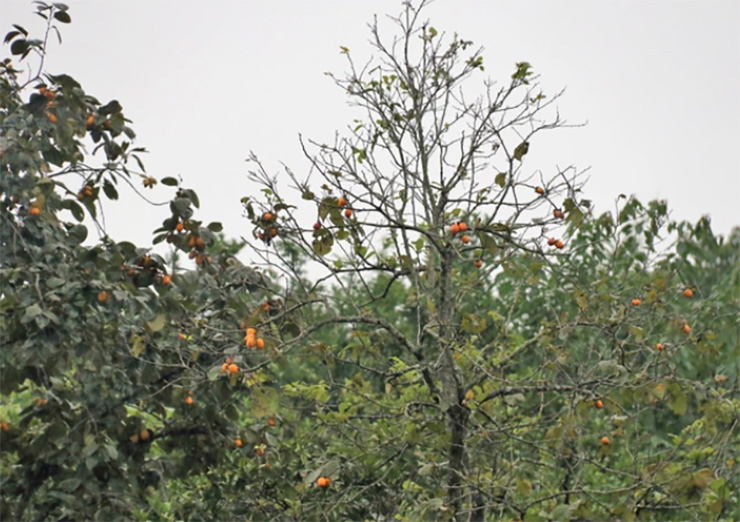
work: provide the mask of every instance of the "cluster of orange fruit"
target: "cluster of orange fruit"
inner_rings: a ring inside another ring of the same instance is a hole
[[[565,245],[563,241],[559,239],[556,239],[552,237],[548,239],[547,244],[550,246],[554,246],[558,249],[563,249]]]
[[[187,244],[191,249],[188,255],[189,259],[194,259],[197,265],[202,265],[204,266],[212,263],[212,257],[205,254],[205,243],[201,235],[193,233],[186,236]]]
[[[469,230],[468,225],[464,222],[453,223],[450,227],[450,232],[453,236],[459,233],[462,233],[461,240],[462,244],[467,244],[470,242],[470,238],[465,232]]]
[[[227,357],[225,362],[222,365],[221,369],[221,373],[226,373],[235,374],[240,371],[239,367],[235,364],[233,358]]]
[[[256,328],[250,327],[246,328],[245,343],[248,348],[264,349],[265,345],[264,340],[260,337],[256,337]]]
[[[265,453],[265,446],[263,445],[258,445],[254,447],[254,452],[257,457],[263,457]],[[241,448],[243,446],[243,442],[240,438],[236,438],[235,441],[235,445],[237,448]],[[271,467],[268,465],[266,465],[267,468]]]
[[[150,438],[150,432],[146,429],[142,429],[140,432],[136,433],[132,436],[130,438],[131,442],[135,443],[144,442],[148,441]]]
[[[135,276],[140,271],[149,271],[149,274],[154,276],[159,284],[168,285],[172,282],[171,276],[160,270],[156,267],[150,255],[147,254],[138,258],[133,266],[122,265],[122,270],[124,270],[131,276]]]
[[[344,213],[345,218],[351,218],[353,214],[353,212],[351,208],[346,208],[348,204],[348,200],[344,197],[343,196],[339,198],[337,202],[337,206],[341,208],[345,208]]]
[[[49,89],[46,86],[42,85],[38,87],[39,93],[43,96],[48,99],[47,106],[48,109],[53,109],[55,104],[54,101],[56,94],[54,91]],[[47,117],[52,123],[56,123],[57,118],[55,114],[47,111]]]
[[[93,186],[90,184],[86,184],[77,194],[77,199],[81,201],[85,199],[93,196]]]
[[[190,405],[191,405],[195,402],[194,401],[192,397],[193,392],[192,391],[188,391],[188,395],[186,399],[185,400],[185,404]]]
[[[277,214],[269,211],[263,214],[260,221],[263,228],[263,230],[258,233],[258,238],[265,243],[269,243],[273,238],[277,237],[278,233],[278,229],[276,223],[277,218]]]
[[[85,122],[87,131],[92,131],[95,126],[94,121],[95,121],[93,113],[89,113],[87,117]],[[111,129],[111,123],[109,119],[105,119],[101,125],[106,129]],[[149,185],[145,184],[144,186],[146,187]],[[153,179],[152,177],[148,179]]]

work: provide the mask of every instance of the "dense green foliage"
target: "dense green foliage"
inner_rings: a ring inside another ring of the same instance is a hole
[[[13,57],[36,57],[42,67],[16,70],[9,57],[0,66],[0,389],[1,519],[211,520],[737,520],[739,383],[740,228],[725,238],[713,234],[707,218],[695,224],[670,220],[666,204],[621,197],[617,213],[593,214],[574,168],[535,178],[527,169],[527,151],[561,122],[547,114],[554,100],[539,91],[529,63],[518,63],[507,85],[467,101],[460,88],[483,70],[483,59],[469,42],[442,34],[420,20],[420,9],[409,6],[397,20],[398,44],[386,46],[374,27],[375,65],[357,71],[348,49],[349,74],[335,80],[361,113],[349,134],[332,144],[302,143],[312,169],[304,179],[289,173],[289,184],[270,175],[254,155],[250,177],[262,190],[242,200],[254,233],[241,243],[225,242],[221,225],[197,220],[198,196],[174,179],[146,175],[121,103],[100,103],[70,76],[44,73],[45,43],[17,27],[5,38]],[[96,218],[106,199],[118,199],[120,185],[140,185],[171,196],[150,249],[109,238]],[[65,5],[37,3],[48,33],[71,21]],[[88,237],[88,225],[102,232],[97,243]],[[250,269],[237,258],[241,249],[255,265]]]

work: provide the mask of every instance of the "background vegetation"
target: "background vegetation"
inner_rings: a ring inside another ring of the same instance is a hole
[[[526,155],[548,132],[564,125],[553,105],[559,96],[541,92],[530,63],[518,63],[502,84],[485,80],[483,57],[472,43],[434,28],[423,17],[423,7],[406,6],[396,20],[395,36],[386,41],[372,25],[375,60],[359,67],[347,48],[348,72],[334,79],[359,116],[332,144],[302,141],[309,173],[273,175],[252,153],[250,175],[256,189],[241,200],[252,232],[240,241],[226,240],[220,224],[198,221],[198,196],[175,178],[157,179],[144,171],[134,133],[119,101],[100,102],[69,75],[46,73],[47,38],[71,20],[66,5],[37,3],[37,12],[48,23],[40,40],[18,25],[4,38],[11,55],[0,68],[0,329],[2,519],[443,520],[737,520],[738,501],[738,300],[740,296],[740,230],[716,237],[706,218],[694,224],[671,220],[665,202],[618,197],[615,212],[594,214],[576,168],[530,172]],[[108,238],[98,217],[106,199],[115,200],[124,184],[171,198],[150,248]],[[478,97],[466,94],[469,84],[484,86]]]

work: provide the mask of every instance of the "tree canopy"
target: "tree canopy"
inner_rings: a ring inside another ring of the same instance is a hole
[[[738,305],[740,301],[740,228],[725,237],[714,234],[707,217],[694,223],[672,220],[666,203],[619,196],[615,212],[596,214],[587,198],[581,172],[573,167],[534,171],[527,165],[527,152],[564,124],[556,110],[558,96],[542,92],[531,64],[519,62],[501,83],[485,79],[483,52],[461,36],[447,34],[423,19],[424,5],[405,4],[389,40],[371,24],[374,58],[360,66],[346,47],[347,73],[332,77],[358,116],[332,143],[300,139],[308,169],[275,174],[251,152],[249,176],[257,189],[241,199],[251,229],[247,237],[229,239],[220,223],[198,220],[199,199],[183,180],[147,174],[132,126],[119,101],[100,102],[69,75],[47,73],[47,36],[72,20],[65,4],[35,4],[46,25],[41,39],[16,24],[4,39],[11,56],[0,63],[0,389],[1,517],[7,520],[117,520],[738,520]],[[168,200],[150,246],[110,238],[98,217],[106,202],[143,190]]]

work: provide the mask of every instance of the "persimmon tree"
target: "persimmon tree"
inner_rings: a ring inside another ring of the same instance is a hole
[[[153,240],[195,260],[195,269],[186,269],[172,256],[170,267],[159,253],[108,237],[100,218],[103,201],[154,187],[157,180],[144,172],[139,156],[144,150],[133,145],[135,135],[117,100],[102,104],[69,75],[47,73],[45,60],[48,37],[71,18],[65,5],[36,2],[37,12],[46,22],[43,38],[33,38],[25,28],[17,26],[4,37],[12,55],[0,65],[0,310],[2,395],[2,500],[0,515],[4,520],[74,519],[150,517],[158,485],[172,478],[205,471],[227,457],[237,437],[244,438],[244,452],[251,452],[263,435],[256,427],[248,437],[240,434],[239,413],[245,358],[239,321],[261,307],[268,280],[234,259],[235,246],[219,242],[220,223],[204,224],[196,218],[197,195],[169,176],[158,181],[173,188],[172,201],[162,203],[163,222]],[[89,225],[99,232],[98,240],[88,236]],[[228,357],[228,372],[221,370]]]
[[[483,77],[483,57],[468,41],[441,33],[421,18],[423,3],[394,19],[398,35],[384,40],[377,21],[370,27],[376,56],[359,67],[346,47],[349,73],[334,80],[360,114],[347,131],[328,143],[300,139],[311,168],[305,176],[285,170],[289,183],[270,173],[253,153],[250,176],[265,197],[244,197],[245,212],[254,225],[252,249],[286,280],[284,302],[306,318],[298,331],[281,332],[281,352],[302,361],[323,361],[313,385],[302,381],[283,386],[285,394],[308,401],[316,419],[303,421],[321,459],[307,481],[332,473],[332,495],[320,509],[324,519],[418,518],[540,520],[719,516],[738,501],[726,485],[736,478],[729,449],[737,439],[737,415],[736,363],[719,372],[682,365],[697,350],[727,361],[737,349],[736,310],[710,316],[699,313],[708,303],[681,297],[684,288],[699,288],[699,276],[683,254],[661,255],[658,243],[682,227],[700,235],[704,226],[669,225],[665,205],[656,202],[645,209],[632,199],[616,215],[592,216],[575,168],[538,171],[528,166],[527,152],[545,138],[543,131],[563,126],[550,98],[540,90],[530,64],[518,63],[504,85],[483,80],[480,94],[468,95],[462,84]],[[736,269],[725,287],[708,287],[695,294],[715,302],[715,312],[733,302],[725,288],[738,289]],[[655,426],[672,426],[656,438]],[[717,331],[728,337],[717,343]]]

